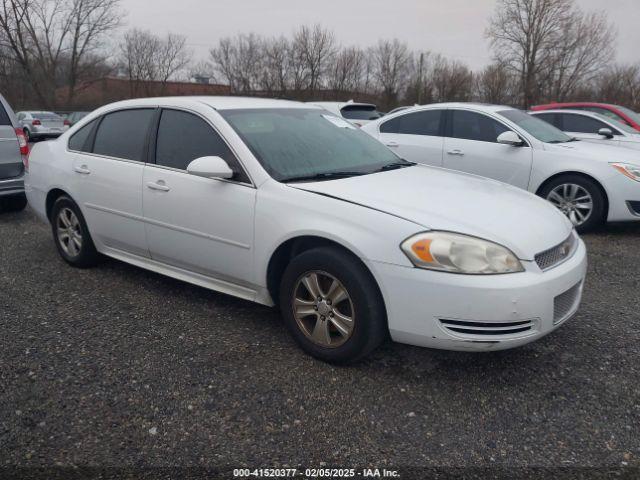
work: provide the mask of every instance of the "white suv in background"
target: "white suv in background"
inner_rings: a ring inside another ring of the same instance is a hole
[[[551,202],[565,214],[580,231],[587,231],[606,221],[640,220],[640,155],[629,149],[595,144],[576,140],[544,121],[512,107],[465,103],[450,103],[424,106],[407,109],[364,126],[363,130],[378,139],[402,158],[411,161],[471,173],[505,182],[537,194]],[[523,210],[522,214],[525,218],[529,213]]]
[[[581,140],[613,146],[618,146],[640,150],[640,131],[606,116],[593,112],[581,110],[559,110],[546,110],[530,112],[530,114],[547,122],[571,136]]]
[[[323,108],[334,114],[342,117],[348,120],[356,126],[361,127],[369,123],[382,117],[384,114],[378,111],[376,105],[365,103],[358,103],[350,100],[347,102],[326,102],[322,101],[318,102],[307,102],[313,105]]]

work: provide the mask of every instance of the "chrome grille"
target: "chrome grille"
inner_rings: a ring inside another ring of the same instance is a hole
[[[500,336],[512,336],[516,334],[522,334],[526,335],[530,331],[535,329],[536,323],[532,320],[506,322],[483,322],[456,320],[439,319],[445,330],[458,335],[485,336],[490,336],[493,340]]]
[[[581,282],[570,289],[554,298],[554,324],[557,324],[566,319],[569,314],[572,313],[576,306],[580,294],[581,286]]]
[[[578,242],[578,238],[574,231],[568,238],[560,244],[550,249],[535,255],[535,260],[540,269],[544,271],[552,268],[562,263],[571,257],[577,248]]]

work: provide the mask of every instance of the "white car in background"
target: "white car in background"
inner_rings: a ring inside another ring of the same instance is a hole
[[[356,126],[361,127],[372,121],[376,120],[382,117],[384,114],[378,111],[376,105],[365,103],[358,103],[351,100],[347,102],[326,102],[322,101],[316,102],[308,102],[309,104],[320,107],[336,115],[348,120]]]
[[[624,148],[578,141],[544,121],[519,110],[509,107],[467,103],[450,103],[424,106],[407,109],[366,125],[363,129],[406,160],[470,173],[498,180],[532,192],[548,200],[563,212],[580,231],[588,231],[607,221],[640,221],[640,158],[637,152]],[[522,211],[523,217],[527,217],[528,211]]]
[[[57,141],[35,145],[24,184],[31,208],[50,225],[58,252],[69,265],[91,267],[102,254],[194,284],[267,305],[279,304],[288,329],[305,351],[326,361],[347,362],[364,356],[389,336],[399,342],[443,349],[481,351],[505,349],[531,342],[554,330],[574,314],[580,302],[586,269],[586,249],[569,221],[546,202],[526,192],[495,181],[406,162],[348,122],[317,107],[295,102],[237,97],[184,97],[132,100],[109,105],[90,114]]]
[[[640,132],[629,126],[598,113],[581,110],[571,110],[559,109],[557,110],[545,110],[530,112],[530,114],[547,122],[571,136],[581,140],[613,146],[618,146],[640,150]]]

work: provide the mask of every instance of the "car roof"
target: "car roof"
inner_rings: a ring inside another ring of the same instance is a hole
[[[548,110],[540,110],[528,112],[529,113],[535,115],[554,113],[561,114],[574,114],[596,118],[608,118],[595,112],[587,111],[583,110],[561,109],[550,109]]]
[[[619,106],[612,104],[607,103],[589,102],[560,102],[558,103],[553,103],[537,105],[532,107],[532,109],[549,109],[559,107],[572,107],[570,106],[579,107],[601,107],[609,109],[618,109]]]
[[[160,104],[171,106],[182,106],[196,103],[208,105],[216,110],[239,109],[282,108],[314,108],[304,103],[286,100],[274,99],[268,99],[257,97],[213,96],[177,96],[173,97],[155,97],[126,100],[113,103],[101,108],[100,110],[108,109],[134,107],[153,106]]]
[[[494,113],[506,110],[516,110],[516,108],[510,106],[490,104],[475,102],[448,102],[446,103],[440,103],[420,105],[413,106],[397,112],[407,113],[411,111],[425,109],[460,109],[462,108],[477,111],[488,113]]]

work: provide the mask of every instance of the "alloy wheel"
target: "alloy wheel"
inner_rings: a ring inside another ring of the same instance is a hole
[[[590,218],[593,211],[593,199],[590,193],[582,186],[572,183],[561,184],[552,189],[547,196],[547,200],[549,201],[566,215],[575,226],[579,226],[583,224]]]
[[[294,317],[299,327],[307,338],[318,345],[327,348],[334,348],[343,345],[352,335],[355,322],[355,316],[352,299],[342,283],[331,274],[321,271],[312,271],[306,273],[298,279],[293,293],[292,306]]]
[[[63,251],[70,257],[77,257],[80,253],[83,244],[82,233],[79,220],[74,212],[69,208],[64,207],[59,211],[56,222],[56,227],[58,241]]]

